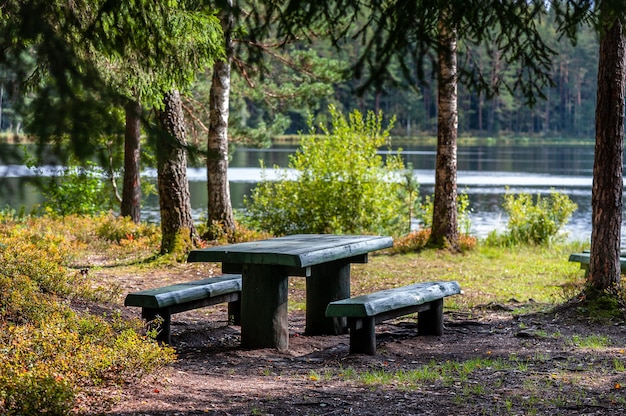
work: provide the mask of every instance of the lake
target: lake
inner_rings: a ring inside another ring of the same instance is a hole
[[[502,209],[503,198],[508,188],[509,192],[547,195],[553,190],[566,194],[579,206],[565,230],[572,240],[589,240],[591,232],[591,194],[594,145],[499,145],[458,146],[458,190],[469,195],[471,211],[472,233],[482,238],[493,230],[504,230],[507,221],[506,214]],[[295,152],[296,147],[287,145],[278,145],[268,149],[239,148],[234,152],[228,174],[231,187],[231,196],[234,208],[242,208],[244,195],[248,195],[260,177],[259,160],[263,160],[266,166],[287,168],[289,155]],[[0,167],[0,186],[3,192],[0,196],[0,206],[25,207],[29,208],[40,202],[40,197],[35,190],[23,185],[25,173],[22,166]],[[406,163],[412,166],[419,182],[421,195],[433,193],[436,146],[403,146],[403,156]],[[206,210],[207,199],[206,182],[206,170],[202,168],[190,168],[188,172],[194,215],[198,219]],[[156,196],[150,196],[142,210],[142,220],[159,222],[158,203]],[[145,177],[154,178],[155,170],[145,170]],[[268,170],[269,177],[275,172]]]

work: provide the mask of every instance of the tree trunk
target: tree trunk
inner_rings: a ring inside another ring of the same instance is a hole
[[[208,194],[207,239],[215,239],[220,231],[230,235],[235,231],[235,225],[232,208],[227,174],[228,166],[228,128],[231,62],[233,51],[233,46],[231,36],[233,21],[232,14],[228,12],[221,18],[225,36],[227,60],[223,62],[216,62],[213,68],[213,73],[210,96],[210,120],[207,147],[207,180]],[[222,230],[215,229],[217,224]]]
[[[125,108],[126,120],[124,152],[124,172],[122,198],[120,209],[121,216],[131,218],[133,222],[140,223],[141,188],[140,183],[140,131],[141,104],[138,102],[129,102]]]
[[[164,133],[158,137],[157,150],[158,188],[161,218],[162,241],[161,254],[172,253],[177,256],[182,255],[192,248],[196,237],[196,232],[191,212],[190,195],[187,177],[186,134],[181,100],[179,92],[175,90],[164,95],[164,109],[156,113]]]
[[[448,247],[454,250],[458,250],[457,205],[457,132],[458,123],[457,92],[456,30],[449,28],[445,20],[445,13],[439,20],[438,73],[438,142],[437,147],[432,231],[429,242],[429,246],[440,247]]]
[[[593,176],[592,197],[592,228],[590,261],[588,283],[597,290],[605,290],[620,282],[620,244],[621,236],[623,173],[624,108],[625,69],[625,41],[622,24],[618,18],[605,25],[601,36],[598,72],[596,116],[596,137]]]

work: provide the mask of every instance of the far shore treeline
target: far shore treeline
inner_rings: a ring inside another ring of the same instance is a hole
[[[427,64],[424,72],[429,75],[408,86],[398,65],[390,65],[388,81],[376,89],[368,89],[356,94],[361,80],[341,76],[342,69],[353,62],[359,40],[348,39],[340,51],[320,40],[316,42],[306,55],[301,52],[302,45],[296,45],[283,51],[284,55],[316,72],[317,76],[305,78],[286,67],[280,59],[270,60],[266,63],[271,69],[254,88],[234,70],[232,75],[231,124],[238,125],[238,131],[232,131],[233,136],[263,136],[263,144],[269,144],[267,137],[279,139],[297,137],[297,133],[306,130],[308,113],[324,118],[328,104],[333,104],[346,113],[358,107],[361,111],[382,110],[386,117],[396,116],[396,121],[392,133],[393,137],[436,137],[437,109],[435,71]],[[559,39],[550,19],[536,22],[544,31],[548,44],[557,52],[551,64],[552,86],[543,88],[544,100],[539,100],[531,109],[520,91],[512,93],[504,90],[494,97],[488,97],[459,83],[458,97],[459,115],[459,136],[483,138],[522,137],[532,140],[544,137],[558,137],[593,139],[595,110],[598,52],[597,34],[587,26],[580,27],[577,45],[573,47],[567,39]],[[0,143],[14,142],[17,134],[24,133],[26,115],[18,109],[28,110],[11,91],[16,91],[16,73],[27,69],[0,66]],[[187,108],[195,111],[193,119],[203,120],[203,109],[193,105],[206,100],[211,81],[210,73],[199,76],[187,95]],[[472,59],[479,61],[484,75],[500,71],[503,63],[488,57],[485,45],[472,49]],[[283,98],[273,102],[267,97],[284,97],[297,94],[300,99],[288,101]],[[513,74],[518,71],[519,62],[508,63],[507,71]],[[196,125],[189,132],[203,136],[202,126]]]

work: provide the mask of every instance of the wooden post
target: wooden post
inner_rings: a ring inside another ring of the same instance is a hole
[[[238,301],[233,301],[228,303],[228,309],[227,316],[228,324],[237,325],[241,325],[241,299],[236,300]]]
[[[276,348],[280,350],[288,349],[289,342],[288,325],[288,277],[285,270],[282,266],[263,265],[250,264],[243,267],[242,280],[241,321],[241,344],[243,348]]]
[[[352,318],[348,320],[348,322],[350,333],[350,354],[356,354],[360,353],[370,355],[376,355],[375,317],[366,317],[364,318]]]
[[[311,267],[311,275],[306,278],[306,326],[305,333],[308,335],[333,335],[342,334],[347,332],[347,325],[345,317],[333,318],[327,318],[325,315],[326,308],[329,303],[338,300],[345,299],[350,297],[350,263],[340,260]]]
[[[438,336],[443,335],[443,299],[439,299],[434,301],[430,302],[430,309],[418,313],[418,335],[436,335]]]

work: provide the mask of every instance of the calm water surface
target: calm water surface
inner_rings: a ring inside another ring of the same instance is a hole
[[[565,230],[571,239],[588,241],[591,231],[591,193],[593,162],[593,145],[497,146],[459,146],[458,151],[458,191],[469,195],[471,206],[472,234],[483,237],[493,230],[504,230],[507,218],[501,207],[506,192],[548,195],[553,190],[566,194],[577,204],[578,208]],[[231,196],[234,208],[242,208],[244,195],[248,195],[260,177],[260,159],[267,166],[284,168],[288,166],[289,155],[297,150],[292,146],[277,146],[270,149],[257,149],[239,148],[235,151],[228,174],[231,187]],[[0,186],[3,192],[0,196],[0,206],[31,207],[40,202],[41,196],[23,184],[29,172],[22,166],[0,166]],[[424,195],[433,193],[435,159],[436,151],[434,146],[404,146],[403,155],[406,163],[411,165],[420,184],[420,193]],[[206,211],[207,198],[206,183],[206,170],[202,168],[190,168],[188,173],[194,216],[199,217]],[[159,222],[158,199],[153,195],[142,209],[143,220]],[[154,170],[145,171],[147,178],[154,178]],[[267,170],[268,179],[276,172]]]

